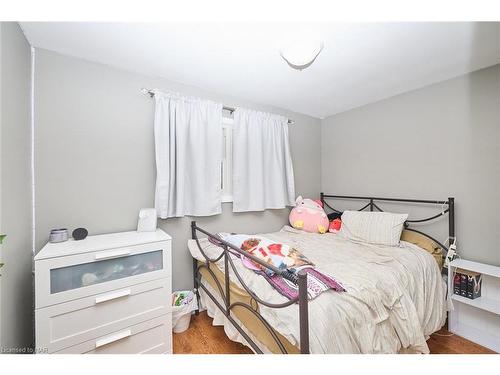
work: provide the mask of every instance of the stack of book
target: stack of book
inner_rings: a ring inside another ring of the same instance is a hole
[[[479,273],[467,270],[457,269],[454,278],[453,282],[454,290],[454,294],[456,294],[470,299],[474,299],[481,296],[482,275]]]

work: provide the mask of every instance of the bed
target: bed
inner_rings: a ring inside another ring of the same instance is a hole
[[[454,200],[440,201],[407,200],[387,198],[350,197],[321,194],[321,199],[330,210],[337,211],[330,202],[335,199],[364,200],[368,203],[359,210],[382,211],[379,205],[382,200],[413,204],[438,205],[442,207],[441,212],[428,218],[406,221],[400,247],[393,247],[348,241],[338,234],[321,234],[309,233],[285,226],[278,232],[261,234],[266,238],[295,247],[316,264],[317,268],[341,281],[346,289],[345,293],[329,291],[308,302],[305,290],[306,275],[298,274],[299,296],[293,300],[289,300],[276,291],[265,279],[242,265],[231,244],[221,241],[218,246],[213,244],[214,235],[192,223],[192,239],[187,244],[193,258],[194,281],[201,305],[214,320],[214,324],[223,325],[229,338],[247,345],[256,353],[428,353],[427,338],[445,324],[447,310],[446,285],[442,278],[440,266],[447,249],[443,244],[419,230],[411,229],[410,225],[431,222],[447,214],[449,223],[449,238],[454,238]]]

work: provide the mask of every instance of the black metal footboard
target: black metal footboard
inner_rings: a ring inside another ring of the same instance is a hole
[[[299,307],[300,341],[300,353],[305,354],[309,353],[308,295],[307,290],[307,274],[303,271],[299,271],[298,276],[295,281],[298,286],[299,294],[295,299],[279,304],[275,304],[264,301],[253,291],[248,287],[236,268],[231,257],[231,252],[241,254],[264,267],[271,270],[277,274],[285,276],[281,270],[238,248],[203,229],[197,226],[195,221],[191,222],[192,236],[205,260],[204,264],[198,264],[197,260],[193,257],[194,288],[199,303],[199,288],[204,291],[245,339],[255,352],[261,355],[262,351],[235,319],[231,315],[231,311],[236,307],[244,308],[253,314],[262,324],[269,333],[281,352],[287,354],[285,346],[271,326],[258,311],[258,306],[262,305],[271,308],[283,308],[298,303]],[[230,271],[234,274],[244,289],[255,303],[232,302],[230,291]],[[199,242],[198,233],[202,233],[218,243],[222,251],[218,258],[210,258],[203,250]],[[200,270],[205,268],[216,284],[218,293],[223,303],[222,305],[206,286],[202,284]],[[213,271],[212,267],[217,267],[215,262],[224,261],[224,286],[220,283]]]

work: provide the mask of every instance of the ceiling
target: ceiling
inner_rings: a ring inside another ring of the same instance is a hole
[[[321,118],[489,66],[500,63],[500,23],[457,22],[453,23],[186,23],[90,23],[22,22],[21,26],[30,43],[34,46],[148,75],[160,77],[201,88],[215,93],[224,94],[259,103],[270,105]],[[302,35],[323,39],[325,47],[315,62],[307,69],[300,71],[290,68],[278,53],[281,46]]]

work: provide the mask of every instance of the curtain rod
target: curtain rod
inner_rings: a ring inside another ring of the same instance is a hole
[[[154,90],[144,88],[140,90],[145,94],[149,94],[152,99],[154,96]],[[231,113],[232,114],[236,109],[236,108],[225,106],[223,106],[223,110],[225,110]],[[288,118],[288,124],[291,125],[295,123],[296,122]]]

